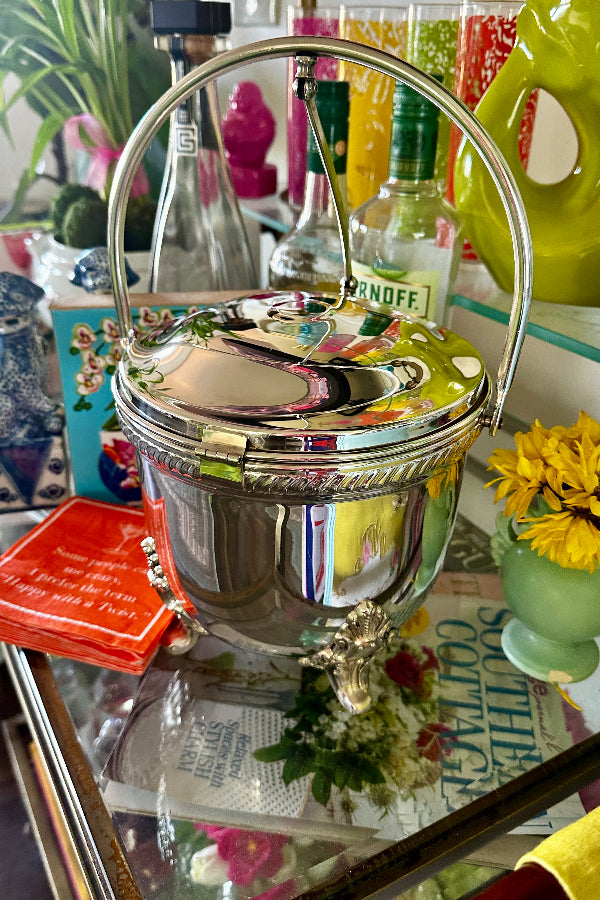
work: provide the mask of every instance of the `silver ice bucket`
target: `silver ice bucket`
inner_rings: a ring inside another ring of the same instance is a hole
[[[124,352],[112,385],[121,427],[136,448],[149,535],[145,543],[151,580],[166,603],[178,612],[193,634],[211,634],[237,645],[269,654],[297,656],[302,664],[325,668],[341,702],[355,713],[369,707],[368,664],[390,635],[420,607],[440,570],[453,527],[466,452],[485,426],[495,434],[523,340],[531,289],[531,246],[525,213],[509,169],[474,116],[438,82],[386,53],[339,40],[286,38],[249,45],[205,63],[168,91],[146,115],[127,144],[117,170],[110,201],[109,250]],[[152,137],[177,104],[220,74],[257,59],[294,55],[302,62],[307,84],[301,85],[312,126],[311,60],[320,55],[358,62],[413,86],[438,105],[478,148],[503,198],[513,236],[516,292],[504,355],[494,390],[478,352],[453,332],[399,313],[384,315],[354,298],[343,217],[340,222],[347,274],[338,296],[297,292],[262,292],[211,305],[140,338],[135,336],[124,273],[123,243],[124,211],[133,176]]]

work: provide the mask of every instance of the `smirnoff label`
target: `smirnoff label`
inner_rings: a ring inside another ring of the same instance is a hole
[[[413,315],[430,319],[434,318],[439,278],[439,271],[381,270],[353,261],[352,266],[353,273],[359,282],[355,297],[376,304],[386,311],[395,310]]]

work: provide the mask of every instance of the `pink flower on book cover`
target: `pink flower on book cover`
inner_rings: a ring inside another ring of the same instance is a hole
[[[159,310],[155,310],[148,307],[140,307],[138,313],[138,319],[136,329],[135,329],[138,334],[149,328],[155,328],[159,326],[166,325],[175,320],[175,315],[171,309],[167,308],[163,308]],[[191,314],[198,311],[198,307],[192,306],[187,308],[186,314]]]
[[[96,334],[87,324],[77,324],[73,330],[73,337],[71,343],[71,347],[77,350],[83,351],[90,348],[94,345],[96,338]]]
[[[424,670],[431,669],[439,670],[439,662],[432,648],[425,645],[424,644],[421,648],[422,653],[426,656],[426,661],[422,663],[422,667]]]
[[[210,839],[215,841],[219,856],[223,860],[228,863],[227,876],[234,884],[247,885],[259,877],[270,878],[274,876],[284,867],[285,861],[283,851],[289,840],[287,836],[283,835],[200,824],[195,824],[195,828],[204,832]]]
[[[422,686],[424,675],[423,670],[416,659],[408,651],[401,651],[394,656],[386,660],[384,667],[387,675],[397,684],[408,688],[416,693],[420,692]]]
[[[115,319],[107,317],[102,320],[101,325],[104,341],[109,344],[118,344],[120,340],[120,333],[118,325]]]
[[[106,362],[107,366],[112,367],[111,372],[113,372],[116,367],[121,359],[123,354],[123,350],[120,344],[113,344],[111,350],[106,356]]]
[[[104,367],[105,369],[106,362],[102,357],[97,355],[93,350],[86,350],[81,353],[83,364],[82,372],[87,375],[102,374]]]
[[[92,373],[82,371],[76,375],[77,391],[82,397],[86,397],[98,391],[104,382],[104,378],[102,374],[98,372]]]
[[[123,352],[120,341],[121,337],[118,323],[115,317],[105,315],[101,320],[98,328],[94,329],[87,323],[77,323],[73,328],[69,351],[71,355],[79,355],[82,364],[75,375],[76,389],[79,399],[73,408],[77,411],[89,410],[93,407],[88,397],[100,390],[105,383],[115,372]],[[141,307],[137,313],[137,318],[134,326],[137,336],[142,335],[149,329],[165,325],[174,320],[179,313],[168,307],[153,310],[149,307]],[[190,307],[185,313],[196,311],[197,307]]]
[[[102,447],[103,451],[116,465],[124,470],[125,476],[119,483],[121,490],[134,489],[139,488],[139,476],[135,454],[135,449],[130,442],[115,437],[110,444],[103,442]]]
[[[425,656],[425,660],[418,660],[410,651],[401,651],[394,656],[386,659],[384,666],[385,671],[389,678],[397,684],[410,689],[419,697],[430,697],[432,690],[431,679],[426,677],[428,670],[439,669],[439,664],[431,648],[422,647],[421,651]]]

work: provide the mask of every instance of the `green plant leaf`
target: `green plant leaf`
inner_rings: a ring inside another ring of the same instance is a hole
[[[356,792],[362,791],[364,782],[361,772],[357,771],[353,771],[349,777],[347,786],[352,790]]]
[[[282,770],[282,779],[286,785],[307,775],[315,770],[315,757],[313,749],[304,743],[296,744],[291,748]]]
[[[333,780],[338,790],[342,790],[349,784],[353,774],[352,770],[346,766],[339,765],[335,767]]]
[[[70,74],[72,71],[72,67],[63,65],[54,65],[48,64],[44,70],[36,70],[26,77],[22,78],[19,86],[13,93],[8,101],[3,104],[3,113],[8,112],[17,102],[23,98],[27,99],[32,95],[40,96],[36,91],[49,75],[60,75],[65,73]]]
[[[27,192],[33,183],[34,179],[28,170],[21,175],[16,191],[13,196],[11,205],[5,210],[0,218],[0,222],[3,226],[21,223],[24,215],[24,205]]]
[[[8,100],[5,95],[0,102],[0,126],[9,136],[10,130],[6,112],[22,97],[44,119],[54,115],[54,124],[46,124],[39,134],[39,144],[35,149],[37,159],[41,157],[43,138],[53,139],[60,116],[63,122],[71,115],[88,111],[101,123],[115,149],[127,140],[133,129],[129,75],[137,67],[143,52],[146,63],[137,83],[145,85],[143,113],[169,85],[168,59],[154,50],[147,14],[143,25],[140,5],[136,7],[139,22],[130,13],[130,0],[0,0],[0,72],[15,74],[20,84]],[[135,41],[129,26],[135,26]]]
[[[317,802],[324,806],[326,806],[330,799],[332,784],[332,779],[328,774],[320,770],[315,773],[312,780],[311,791],[313,796]]]
[[[64,124],[64,117],[59,113],[53,113],[44,119],[37,133],[32,151],[32,155],[30,160],[29,173],[32,178],[34,178],[39,164],[45,149]]]
[[[288,753],[287,748],[280,743],[263,747],[262,747],[254,751],[253,755],[258,760],[262,762],[270,762],[279,761],[286,758]]]
[[[78,45],[75,6],[74,0],[55,0],[55,7],[62,34],[64,35],[65,40],[72,49],[76,52]]]
[[[383,774],[377,766],[366,758],[362,756],[357,765],[358,768],[362,777],[363,782],[373,784],[381,784],[385,782],[385,778]]]
[[[102,428],[105,431],[119,431],[119,424],[118,419],[115,412],[103,423]]]

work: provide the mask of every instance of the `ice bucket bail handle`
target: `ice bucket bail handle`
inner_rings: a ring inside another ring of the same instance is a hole
[[[500,425],[504,403],[513,378],[525,335],[532,290],[533,260],[531,238],[525,209],[514,178],[506,162],[490,136],[470,110],[447,89],[427,74],[383,51],[339,39],[308,37],[285,37],[252,43],[223,53],[199,66],[166,91],[141,119],[126,144],[116,169],[109,199],[108,252],[117,314],[125,349],[134,339],[133,321],[125,275],[124,234],[127,203],[134,176],[154,136],[178,105],[199,89],[232,70],[262,60],[310,54],[334,58],[364,66],[409,85],[437,105],[473,144],[487,168],[501,197],[508,219],[514,255],[515,269],[512,309],[496,382],[495,400],[483,423],[494,436]]]

